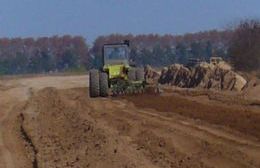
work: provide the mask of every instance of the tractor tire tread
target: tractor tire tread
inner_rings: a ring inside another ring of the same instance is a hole
[[[107,73],[103,72],[102,71],[99,75],[100,92],[100,96],[103,97],[107,97],[109,94],[109,90],[108,77]]]
[[[90,97],[99,97],[100,95],[100,91],[99,76],[99,71],[94,69],[95,70],[90,70],[89,77],[90,77],[89,82],[89,91]]]

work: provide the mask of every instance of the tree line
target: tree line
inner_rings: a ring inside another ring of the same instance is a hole
[[[169,35],[165,35],[161,36],[156,34],[143,35],[139,35],[135,36],[130,34],[126,35],[114,34],[106,36],[101,36],[96,39],[90,53],[95,56],[93,63],[93,65],[98,67],[101,63],[102,50],[102,46],[107,43],[123,42],[126,39],[130,40],[130,45],[131,51],[130,55],[131,59],[135,61],[137,65],[142,66],[148,64],[154,66],[163,66],[175,63],[187,64],[189,58],[195,58],[207,61],[213,55],[217,55],[226,58],[227,56],[227,49],[228,43],[231,38],[232,32],[230,31],[218,31],[214,30],[210,31],[196,33],[192,34],[187,34],[180,36]]]
[[[67,35],[60,37],[56,36],[50,37],[43,37],[35,39],[33,38],[15,38],[11,39],[5,38],[0,39],[0,74],[14,74],[37,73],[56,72],[69,70],[70,69],[78,69],[87,67],[90,64],[89,49],[84,38],[79,36],[72,37],[72,36]]]
[[[126,39],[130,41],[130,47],[131,49],[130,58],[135,61],[138,66],[143,66],[148,64],[159,67],[175,63],[187,64],[190,57],[206,61],[212,56],[218,56],[222,57],[233,64],[236,69],[249,71],[259,69],[260,61],[260,52],[259,48],[260,44],[260,27],[259,21],[252,20],[248,20],[241,23],[233,29],[222,31],[215,30],[183,35],[159,35],[155,34],[141,35],[134,35],[130,34],[126,35],[117,34],[113,34],[106,36],[99,36],[93,43],[91,47],[83,37],[79,36],[69,36],[71,35],[35,38],[0,38],[0,74],[10,74],[43,73],[74,71],[82,71],[93,68],[101,67],[102,45],[109,43],[115,43],[122,42]]]
[[[233,35],[231,41],[230,40],[229,54],[231,61],[235,69],[243,71],[259,71],[260,69],[260,21],[258,20],[243,20],[239,25],[235,27]]]

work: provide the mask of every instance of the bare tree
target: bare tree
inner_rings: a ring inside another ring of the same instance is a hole
[[[229,52],[231,60],[234,66],[237,70],[250,71],[259,70],[260,68],[260,21],[258,20],[247,20],[243,21],[235,28],[232,39],[231,39]]]

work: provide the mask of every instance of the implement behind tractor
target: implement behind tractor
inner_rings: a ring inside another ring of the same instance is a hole
[[[139,93],[144,91],[145,84],[144,73],[144,68],[135,68],[135,66],[131,66],[129,58],[130,52],[129,46],[129,42],[125,41],[124,43],[114,44],[107,44],[103,46],[102,67],[98,70],[91,70],[90,73],[89,89],[90,97],[108,97],[112,92],[112,95],[128,94],[135,93]]]

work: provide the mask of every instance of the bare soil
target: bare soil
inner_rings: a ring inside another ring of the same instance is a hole
[[[87,76],[64,76],[60,77],[22,78],[15,80],[2,80],[0,94],[0,122],[0,167],[48,168],[53,167],[89,167],[108,168],[120,167],[129,168],[142,167],[197,168],[236,168],[249,167],[256,168],[260,167],[260,124],[259,107],[248,104],[235,103],[231,104],[216,100],[211,100],[203,95],[193,96],[185,94],[167,92],[160,95],[149,94],[111,98],[102,98],[92,99],[88,97]]]

